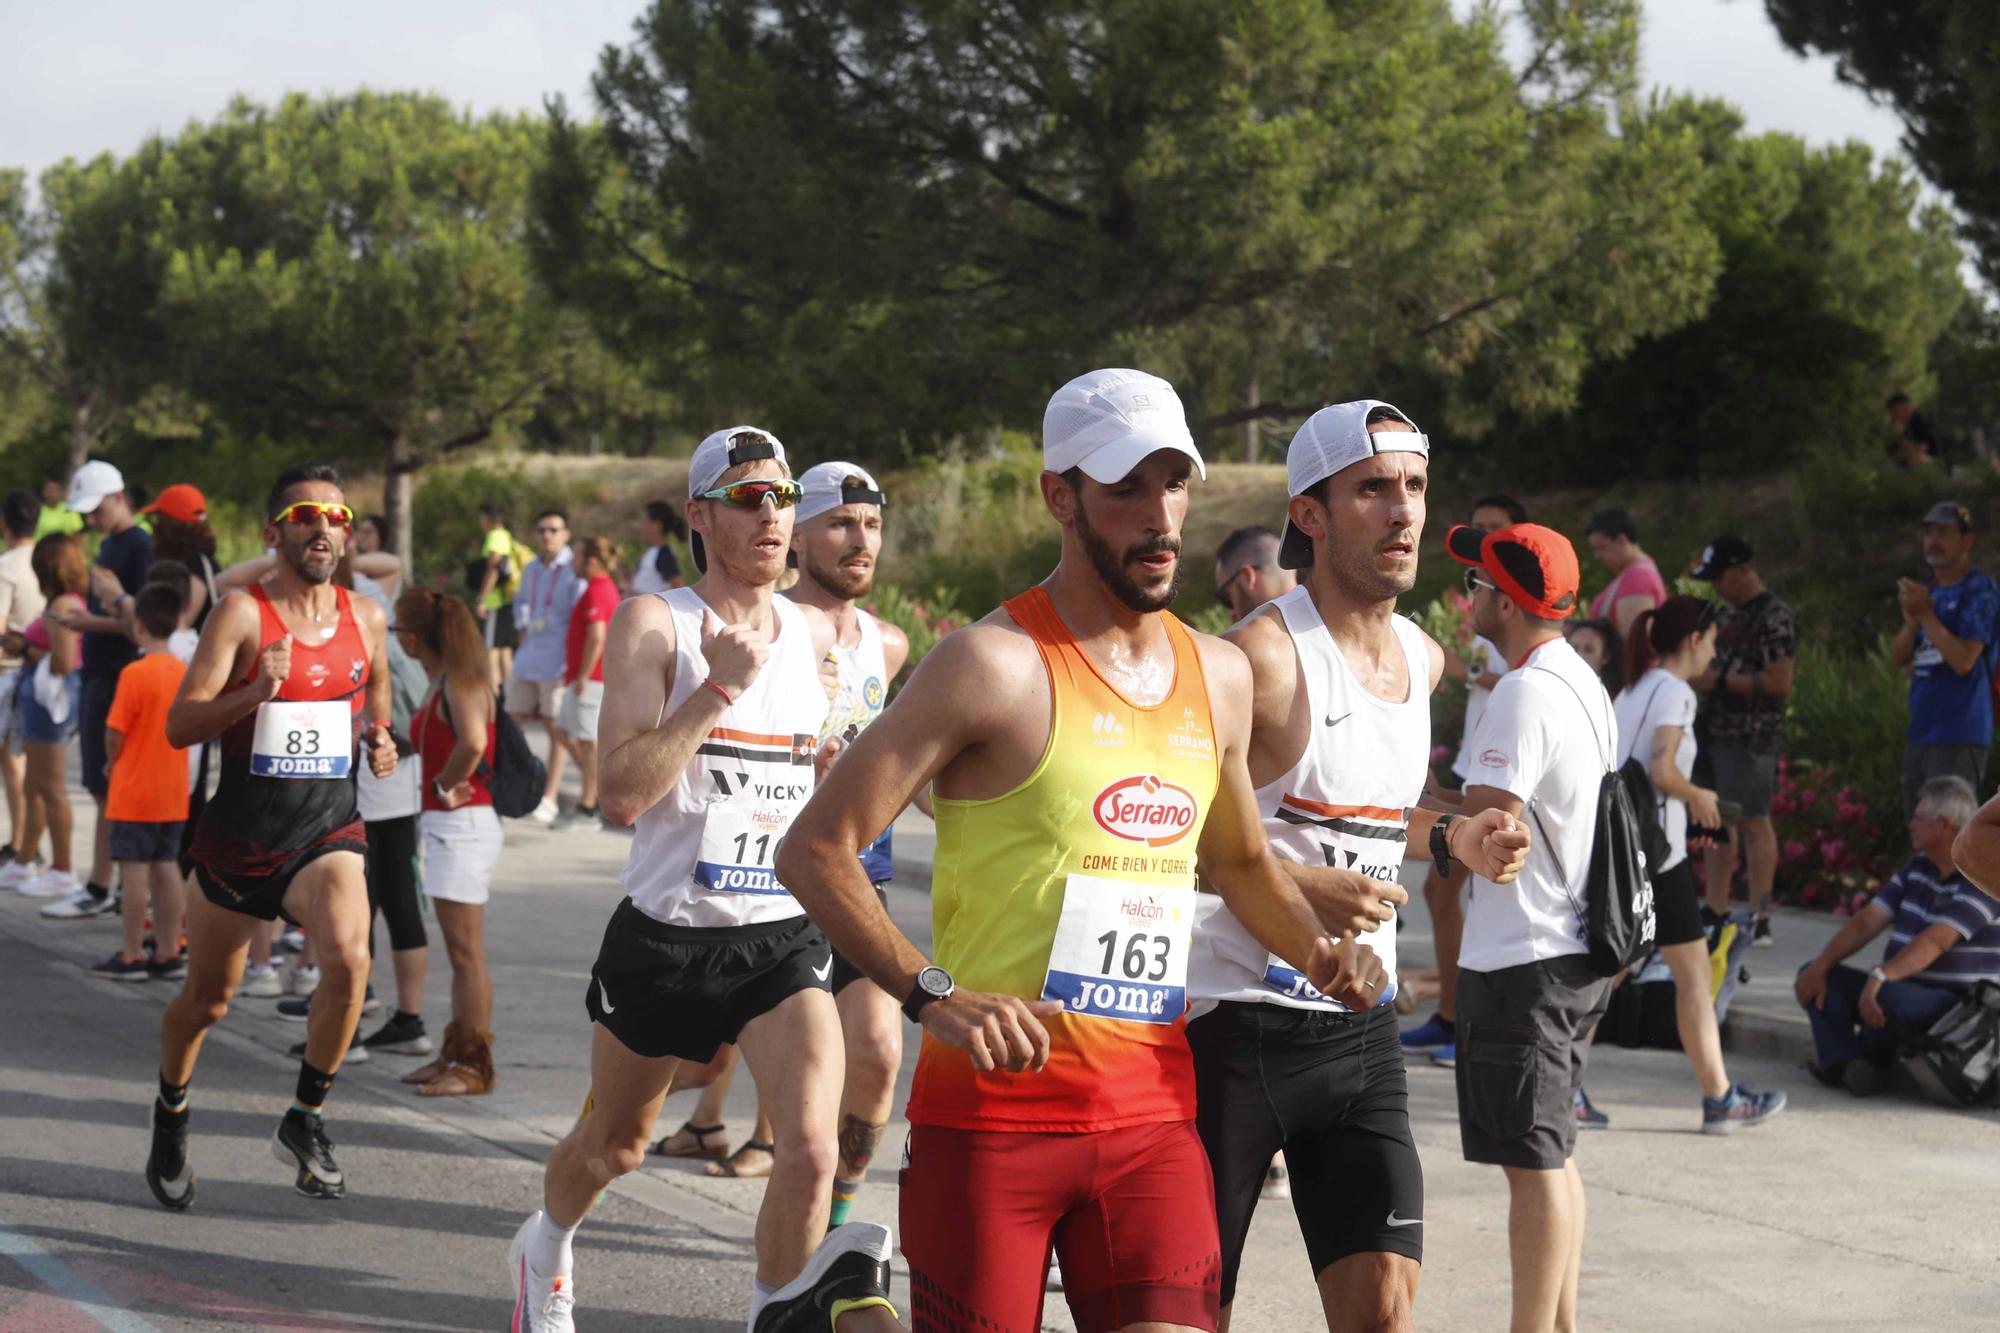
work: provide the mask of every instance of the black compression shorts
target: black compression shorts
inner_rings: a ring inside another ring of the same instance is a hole
[[[1282,1147],[1292,1180],[1292,1202],[1315,1275],[1349,1255],[1387,1251],[1422,1262],[1423,1179],[1409,1121],[1404,1060],[1394,1007],[1383,1005],[1365,1015],[1255,1003],[1224,1002],[1186,1027],[1197,1079],[1197,1127],[1211,1161],[1222,1252],[1222,1304],[1232,1304],[1245,1239],[1272,1156]]]

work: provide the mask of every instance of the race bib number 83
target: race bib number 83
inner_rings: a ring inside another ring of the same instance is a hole
[[[253,734],[251,772],[258,776],[294,779],[343,779],[351,775],[354,750],[351,703],[345,700],[301,701],[271,701],[259,705]]]
[[[1074,873],[1067,878],[1064,899],[1041,998],[1061,1002],[1070,1014],[1161,1024],[1177,1021],[1186,1010],[1186,976],[1196,894],[1192,887],[1139,885]]]

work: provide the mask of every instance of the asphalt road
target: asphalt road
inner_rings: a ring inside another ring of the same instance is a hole
[[[158,1209],[141,1179],[164,985],[118,986],[83,970],[115,945],[114,923],[44,923],[29,900],[0,898],[0,1333],[169,1329],[503,1329],[512,1308],[503,1261],[511,1231],[539,1201],[539,1163],[581,1101],[588,1037],[581,995],[628,843],[608,832],[554,834],[512,824],[491,913],[499,1085],[491,1098],[422,1102],[394,1081],[413,1061],[387,1056],[342,1072],[327,1121],[352,1184],[347,1201],[320,1204],[297,1197],[267,1144],[297,1067],[285,1051],[303,1029],[274,1019],[271,1001],[245,1001],[210,1038],[193,1090],[197,1207],[183,1215]],[[2000,1326],[2000,1114],[1943,1111],[1902,1097],[1858,1104],[1775,1062],[1732,1055],[1733,1077],[1790,1088],[1793,1108],[1770,1126],[1722,1140],[1699,1135],[1698,1095],[1679,1055],[1598,1050],[1590,1090],[1615,1123],[1580,1146],[1592,1210],[1582,1295],[1587,1328],[1956,1329]],[[740,1330],[751,1273],[748,1240],[762,1185],[708,1178],[664,1161],[616,1185],[578,1236],[581,1329]],[[1498,1172],[1459,1161],[1451,1074],[1422,1063],[1412,1065],[1412,1114],[1427,1173],[1427,1261],[1417,1309],[1421,1327],[1504,1328],[1507,1293],[1505,1189]],[[1235,1327],[1248,1331],[1323,1327],[1290,1209],[1266,1203],[1253,1229]],[[909,871],[891,906],[914,936],[928,937],[922,839],[909,837]],[[900,1134],[892,1130],[857,1214],[893,1224]],[[449,969],[436,949],[426,1012],[442,1029]],[[733,1139],[747,1135],[754,1096],[745,1076],[729,1107]],[[1421,919],[1413,917],[1403,945],[1413,963],[1429,950]],[[665,1128],[685,1117],[691,1093],[669,1104]],[[1045,1327],[1071,1328],[1056,1296]]]

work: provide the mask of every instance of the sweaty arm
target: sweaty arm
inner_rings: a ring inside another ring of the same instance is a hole
[[[233,592],[223,598],[203,628],[193,657],[167,716],[167,732],[169,743],[184,750],[215,738],[277,694],[284,681],[263,673],[247,687],[224,693],[232,677],[245,674],[239,662],[254,653],[261,626],[259,612],[247,594]],[[387,684],[386,668],[378,676]]]
[[[1231,644],[1197,635],[1208,689],[1219,771],[1217,793],[1203,824],[1197,852],[1204,877],[1215,886],[1233,915],[1265,948],[1305,974],[1316,989],[1356,1010],[1367,1010],[1380,998],[1384,975],[1379,960],[1349,934],[1337,944],[1323,932],[1320,916],[1265,837],[1247,760],[1251,737],[1253,679],[1248,658]]]
[[[2000,795],[1985,804],[1956,838],[1952,853],[1955,864],[1974,884],[1991,897],[2000,899]]]
[[[1291,638],[1276,611],[1257,611],[1222,636],[1239,653],[1224,662],[1224,672],[1247,665],[1249,676],[1247,719],[1249,729],[1244,751],[1253,812],[1258,818],[1261,841],[1261,812],[1255,810],[1254,786],[1260,776],[1267,781],[1289,768],[1309,739],[1315,719],[1304,716],[1303,694],[1298,687],[1298,656]],[[1397,907],[1409,901],[1406,889],[1342,867],[1303,864],[1278,856],[1277,864],[1310,906],[1322,933],[1338,936],[1374,931],[1394,919]],[[1200,867],[1204,881],[1219,889],[1218,872],[1203,855]],[[1211,677],[1211,708],[1221,706]]]
[[[669,715],[664,708],[675,679],[677,631],[670,608],[658,597],[622,601],[611,619],[604,649],[605,681],[599,731],[599,770],[602,812],[617,825],[627,826],[664,797],[679,779],[704,738],[729,705],[716,689],[697,688]]]
[[[839,782],[821,785],[793,823],[777,859],[777,875],[841,954],[897,1000],[907,996],[928,960],[883,910],[857,856],[954,758],[1015,728],[1031,703],[1027,681],[1042,681],[1026,670],[1035,653],[1028,641],[996,625],[980,624],[947,636],[929,653],[896,701],[846,747],[838,761]],[[1040,1069],[1047,1061],[1050,1040],[1039,1019],[1060,1011],[1060,1003],[960,990],[921,1009],[921,1024],[934,1038],[967,1051],[976,1069]]]

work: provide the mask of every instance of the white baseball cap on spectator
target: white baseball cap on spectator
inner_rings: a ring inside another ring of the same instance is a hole
[[[1205,466],[1190,434],[1181,400],[1168,381],[1138,370],[1111,368],[1089,372],[1066,383],[1049,399],[1044,418],[1044,468],[1059,474],[1075,467],[1102,485],[1122,481],[1146,456],[1166,448],[1185,454],[1205,481]]]
[[[690,499],[701,498],[704,492],[715,489],[729,469],[740,464],[766,458],[786,463],[784,447],[776,437],[767,431],[751,426],[735,426],[712,432],[698,444],[690,460],[688,491]],[[690,531],[689,535],[690,553],[698,571],[706,572],[705,548],[699,532]]]
[[[1360,461],[1386,452],[1414,452],[1429,457],[1429,440],[1401,410],[1381,400],[1366,399],[1326,406],[1311,415],[1295,434],[1287,451],[1288,495],[1295,498],[1319,482]],[[1279,567],[1295,570],[1310,569],[1312,562],[1312,541],[1287,518],[1278,555]],[[1383,417],[1410,425],[1410,431],[1369,432],[1368,421],[1379,409]]]
[[[83,515],[94,512],[106,497],[123,492],[126,488],[121,472],[110,463],[99,460],[91,460],[84,463],[73,476],[67,499],[67,508]]]
[[[796,508],[795,524],[801,524],[836,508],[849,504],[872,504],[880,507],[886,504],[884,493],[872,475],[858,466],[847,462],[831,461],[814,465],[799,477],[804,492]],[[849,487],[850,480],[859,481],[859,487]]]

